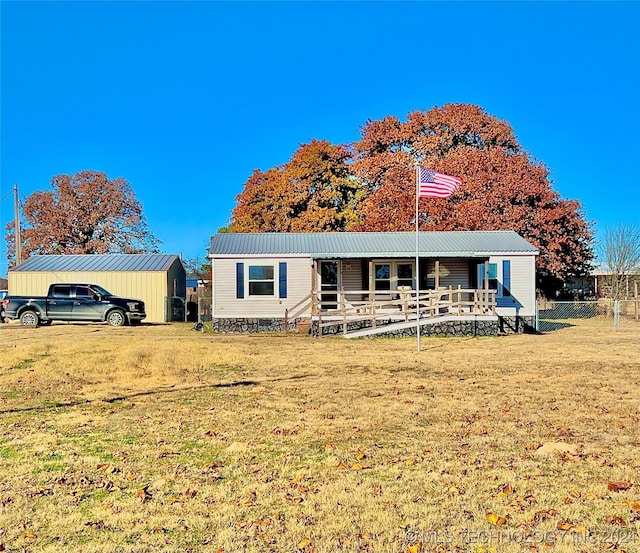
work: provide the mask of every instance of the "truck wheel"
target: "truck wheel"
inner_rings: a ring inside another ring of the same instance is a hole
[[[110,311],[107,317],[107,321],[110,326],[123,326],[126,322],[126,317],[123,311],[117,309]]]
[[[39,323],[39,319],[38,314],[32,310],[28,310],[23,312],[20,316],[20,323],[24,326],[28,326],[37,327]]]

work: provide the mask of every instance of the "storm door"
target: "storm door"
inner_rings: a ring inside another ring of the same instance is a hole
[[[320,261],[321,304],[321,310],[337,309],[337,304],[338,278],[339,274],[337,261]]]

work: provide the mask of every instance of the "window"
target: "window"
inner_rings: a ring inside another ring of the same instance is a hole
[[[249,288],[248,291],[249,296],[273,296],[275,292],[274,281],[274,267],[270,265],[253,266],[249,266],[248,284]]]
[[[62,285],[60,286],[55,286],[52,293],[53,297],[58,298],[69,298],[71,294],[71,286],[66,286]]]
[[[496,290],[498,289],[497,266],[497,263],[490,263],[488,272],[489,284],[489,289]]]
[[[379,291],[396,290],[400,287],[408,287],[413,288],[414,282],[414,264],[412,263],[389,261],[389,262],[374,263],[374,289]]]
[[[413,287],[413,264],[407,264],[403,263],[397,265],[397,287],[404,286]]]
[[[488,268],[488,288],[497,291],[499,297],[506,297],[511,296],[511,279],[510,260],[502,260],[501,266],[496,263],[489,263]],[[477,266],[478,282],[478,288],[484,288],[485,268],[485,264],[480,262]],[[499,273],[499,266],[501,269],[501,273]]]
[[[91,298],[93,295],[92,291],[89,288],[85,286],[76,286],[76,297],[87,297]]]
[[[391,265],[388,263],[384,263],[382,264],[375,264],[374,269],[375,280],[374,285],[375,283],[374,290],[391,290]]]

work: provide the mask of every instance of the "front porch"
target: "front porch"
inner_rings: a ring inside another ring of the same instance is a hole
[[[351,337],[390,333],[407,329],[413,329],[447,321],[464,321],[476,324],[479,320],[497,322],[496,307],[496,290],[462,288],[461,286],[422,291],[418,294],[407,285],[397,290],[390,290],[382,292],[373,290],[315,290],[297,304],[284,311],[284,328],[289,329],[298,321],[305,316],[319,336],[340,334]]]

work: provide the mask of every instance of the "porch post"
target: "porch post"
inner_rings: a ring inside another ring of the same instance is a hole
[[[317,311],[317,299],[316,295],[317,273],[317,260],[314,259],[312,264],[311,285],[312,289],[311,294],[311,307],[312,307],[311,311],[312,315],[315,315]]]
[[[435,260],[435,288],[437,291],[440,285],[440,262],[437,258],[437,260]]]
[[[483,312],[487,312],[489,304],[489,262],[487,259],[484,264],[484,286]]]

